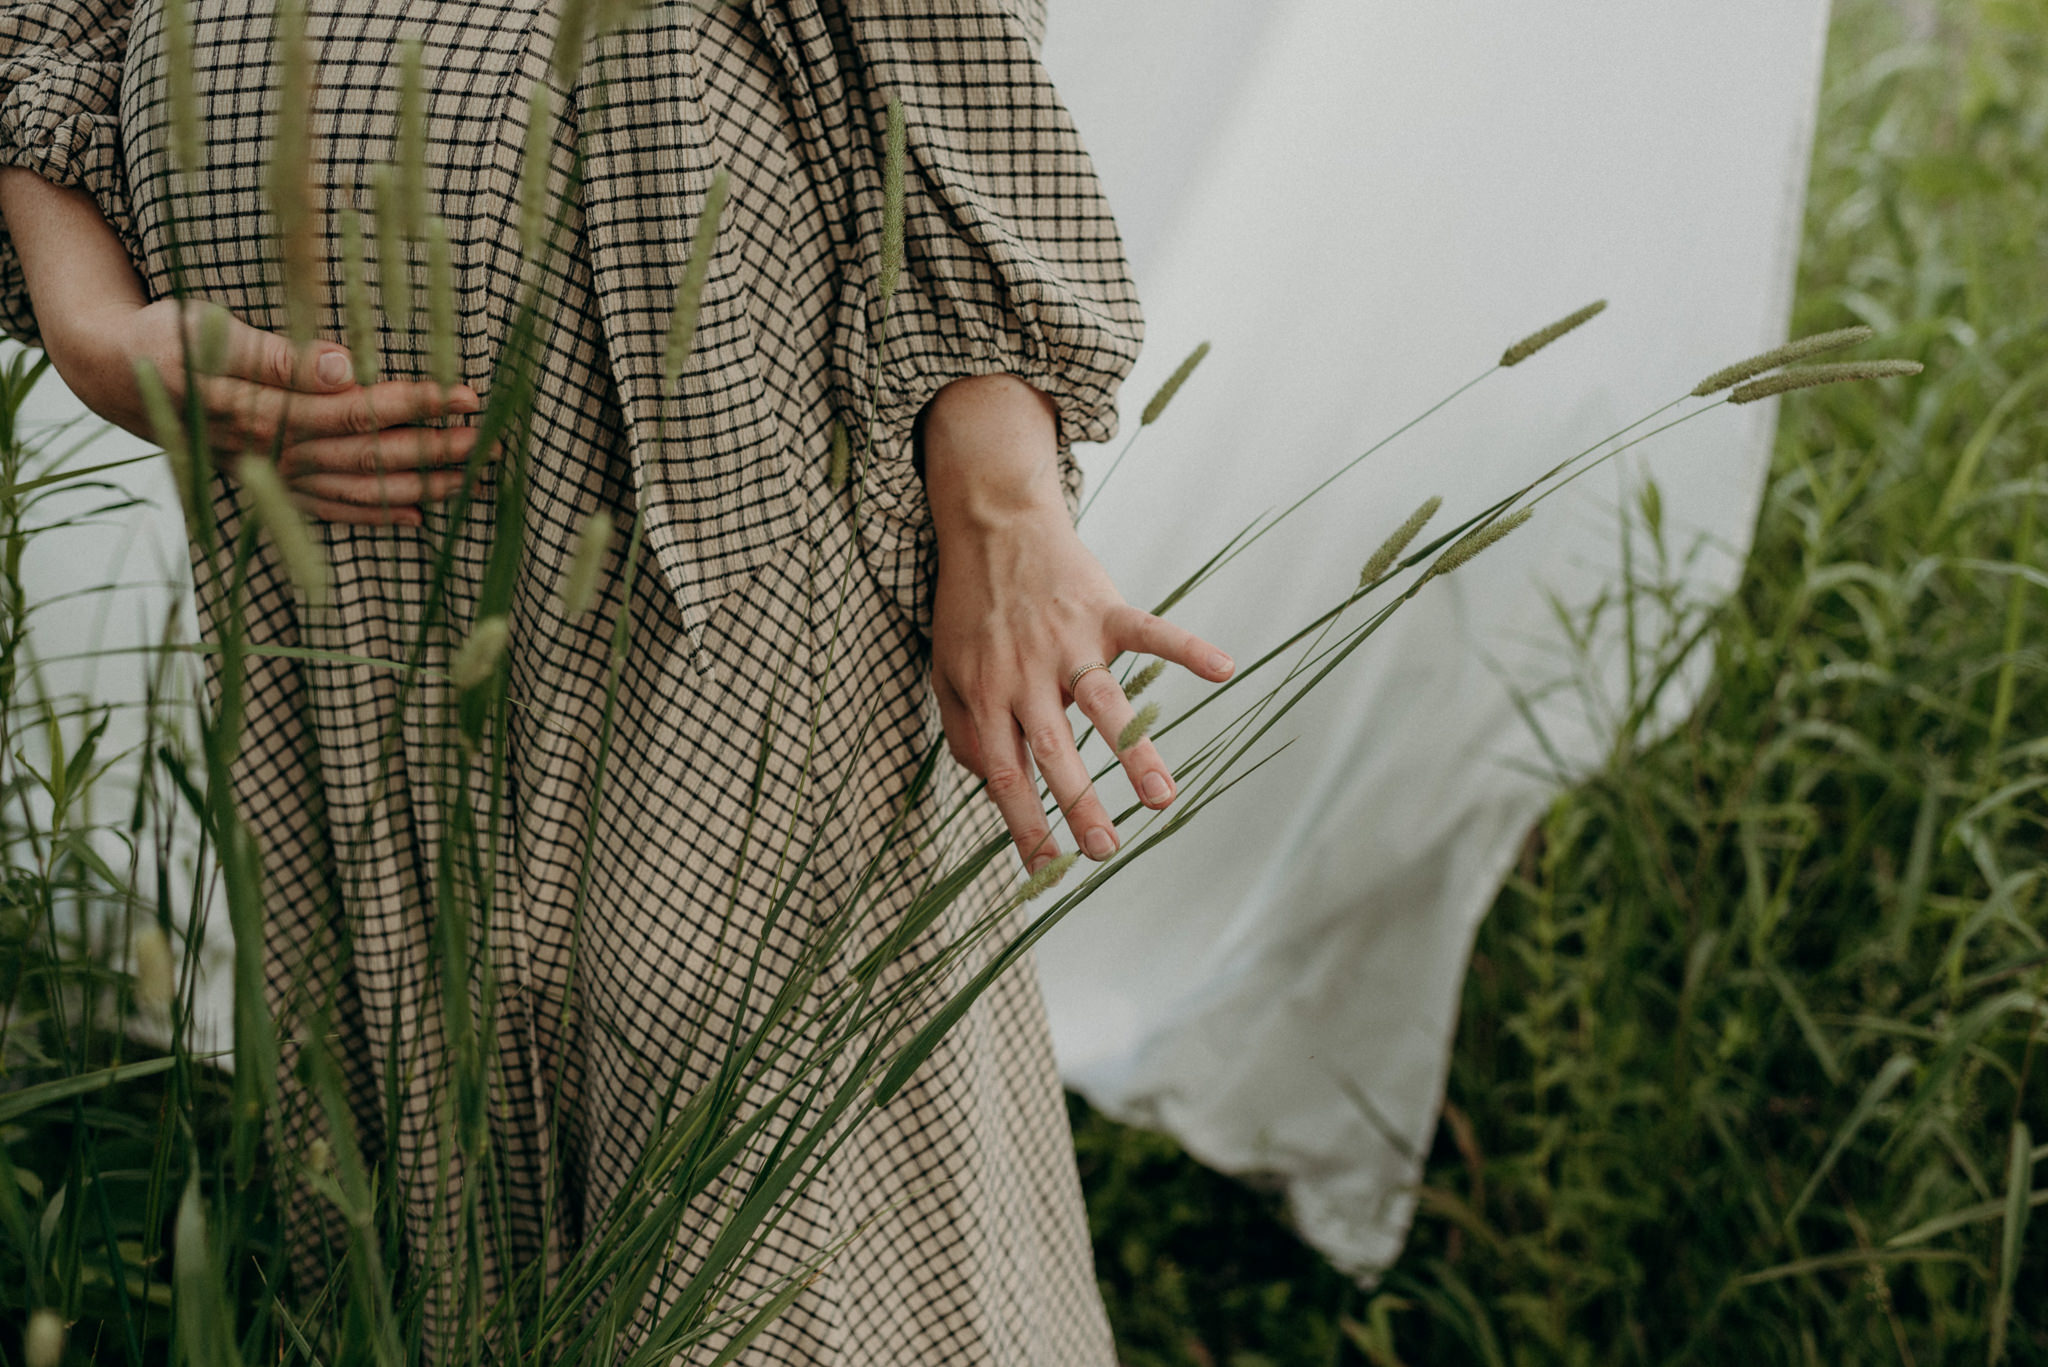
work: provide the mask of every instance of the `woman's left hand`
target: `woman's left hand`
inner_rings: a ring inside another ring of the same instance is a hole
[[[989,376],[950,384],[932,402],[923,422],[926,479],[938,541],[938,576],[933,625],[933,683],[949,748],[958,761],[983,780],[1027,868],[1034,872],[1059,854],[1033,776],[1040,772],[1085,853],[1099,862],[1115,854],[1118,835],[1078,752],[1066,709],[1071,700],[1112,746],[1135,713],[1110,670],[1081,668],[1131,652],[1155,655],[1216,682],[1231,676],[1230,657],[1191,633],[1127,604],[1071,524],[1058,477],[1056,424],[1049,402],[1033,388],[1010,376]],[[1118,756],[1134,790],[1146,807],[1164,808],[1176,795],[1172,776],[1150,739],[1140,739]]]

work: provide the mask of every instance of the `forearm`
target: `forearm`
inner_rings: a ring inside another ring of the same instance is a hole
[[[84,363],[78,341],[90,338],[98,320],[109,317],[114,310],[133,311],[148,301],[122,242],[93,199],[82,191],[59,187],[28,170],[0,167],[0,215],[20,259],[27,288],[50,355],[62,375],[76,387],[76,368]]]

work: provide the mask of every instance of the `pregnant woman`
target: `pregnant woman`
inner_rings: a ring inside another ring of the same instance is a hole
[[[552,61],[564,23],[586,24],[590,6],[521,0],[320,0],[306,17],[313,65],[311,179],[326,300],[310,351],[290,347],[265,175],[280,102],[278,27],[263,0],[196,0],[191,45],[205,140],[196,169],[172,170],[164,10],[149,0],[43,0],[0,8],[0,304],[9,333],[40,345],[89,408],[147,435],[135,363],[183,376],[172,279],[236,319],[198,395],[220,464],[273,451],[331,564],[330,602],[310,605],[262,541],[239,609],[252,642],[333,654],[251,659],[234,796],[262,851],[269,1003],[284,1043],[280,1168],[325,1145],[292,1063],[309,1029],[326,1031],[365,1150],[398,1183],[408,1268],[431,1267],[467,1173],[446,1137],[447,1073],[433,907],[456,718],[447,690],[364,660],[406,660],[428,609],[442,537],[452,535],[446,629],[429,633],[422,662],[438,678],[478,614],[506,458],[493,452],[457,526],[447,512],[530,282],[545,293],[521,423],[503,444],[523,454],[524,568],[510,597],[501,814],[490,927],[489,1150],[497,1208],[478,1271],[487,1289],[564,1263],[616,1205],[670,1098],[696,1095],[766,994],[745,972],[791,973],[811,928],[862,894],[873,898],[848,954],[877,944],[947,857],[940,826],[973,783],[959,767],[913,782],[937,737],[984,785],[1028,868],[1056,853],[1033,775],[1041,775],[1087,856],[1111,856],[1117,834],[1075,748],[1067,704],[1116,737],[1132,711],[1101,662],[1142,650],[1220,681],[1232,666],[1214,647],[1126,605],[1072,530],[1069,442],[1105,438],[1141,326],[1112,218],[1036,55],[1043,15],[1032,0],[786,0],[654,5],[593,40],[583,61]],[[758,1363],[1111,1363],[1044,1015],[1028,967],[998,980],[894,1099],[828,1153],[732,1293],[743,1300],[850,1241],[743,1358]],[[462,384],[445,388],[403,296],[431,294],[430,252],[414,251],[411,280],[372,279],[374,337],[344,350],[341,226],[352,210],[376,237],[408,135],[395,114],[407,39],[421,41],[425,210],[445,225]],[[672,390],[663,374],[670,305],[717,167],[731,183],[692,356]],[[896,101],[907,125],[905,266],[882,329],[883,124]],[[556,593],[592,514],[644,526],[646,563],[629,575],[623,536],[606,553],[592,610],[568,614]],[[517,230],[526,147],[551,159],[560,220],[546,250]],[[686,1277],[736,1191],[714,1184],[684,1222],[657,1289]],[[302,1293],[316,1288],[333,1219],[300,1190],[290,1223]],[[905,959],[936,954],[1015,881],[995,865]],[[1124,775],[1148,807],[1172,802],[1173,779],[1148,741],[1122,752]],[[834,427],[874,437],[858,479],[834,478]],[[605,739],[612,628],[623,609],[633,624]],[[202,619],[222,604],[230,567],[198,556]],[[245,514],[232,481],[217,481],[212,507],[231,546]],[[782,851],[812,851],[786,909]],[[893,823],[901,829],[871,894],[859,888]],[[787,1080],[766,1064],[748,1083],[763,1097]]]

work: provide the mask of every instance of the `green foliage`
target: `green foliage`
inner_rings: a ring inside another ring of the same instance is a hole
[[[1194,1163],[1168,1137],[1112,1123],[1070,1095],[1080,1172],[1088,1195],[1090,1226],[1100,1283],[1126,1367],[1319,1367],[1336,1362],[1341,1346],[1338,1312],[1363,1296],[1352,1283],[1300,1243],[1282,1222],[1278,1199]]]
[[[2040,524],[2048,514],[2048,95],[2048,4],[2027,0],[1904,6],[1847,0],[1837,6],[1794,335],[1863,322],[1928,369],[1918,382],[1812,391],[1785,399],[1775,463],[1747,575],[1734,600],[1715,613],[1669,600],[1648,502],[1638,530],[1654,552],[1606,615],[1659,598],[1678,613],[1670,638],[1651,647],[1606,768],[1556,800],[1480,935],[1466,991],[1446,1110],[1410,1248],[1373,1298],[1238,1234],[1247,1197],[1196,1180],[1169,1149],[1085,1117],[1078,1130],[1092,1200],[1118,1234],[1098,1230],[1099,1267],[1129,1360],[1521,1364],[2048,1362],[2048,1224],[2037,1143],[2048,1118],[2048,574]],[[1635,730],[1660,669],[1711,616],[1714,655],[1705,699],[1677,732],[1639,745]],[[1281,1285],[1295,1308],[1279,1318],[1211,1287],[1235,1276],[1240,1292]]]

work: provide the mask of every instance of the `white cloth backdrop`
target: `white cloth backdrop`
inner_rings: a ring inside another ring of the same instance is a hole
[[[1129,389],[1131,416],[1195,341],[1212,337],[1216,351],[1090,514],[1085,530],[1134,601],[1153,601],[1253,512],[1275,505],[1490,362],[1508,342],[1597,296],[1614,301],[1608,315],[1374,458],[1176,615],[1247,659],[1342,590],[1383,534],[1432,492],[1458,515],[1689,387],[1707,370],[1783,337],[1825,22],[1825,0],[1546,0],[1055,0],[1046,57],[1092,146],[1125,229],[1152,327],[1147,356]],[[1309,740],[1063,926],[1039,960],[1070,1081],[1114,1115],[1171,1130],[1208,1163],[1285,1177],[1302,1230],[1344,1266],[1370,1273],[1399,1251],[1416,1167],[1434,1126],[1470,934],[1547,788],[1524,769],[1538,754],[1503,681],[1534,690],[1565,671],[1543,594],[1579,600],[1616,576],[1615,478],[1600,477],[1546,507],[1537,522],[1421,599],[1286,728]],[[39,540],[25,569],[35,601],[111,577],[156,585],[37,612],[36,647],[45,658],[158,637],[180,603],[183,554],[161,470],[120,472],[159,506]],[[1766,461],[1772,413],[1765,406],[1719,413],[1659,440],[1652,463],[1671,519],[1721,546],[1691,574],[1700,593],[1724,589],[1745,546]],[[140,671],[122,658],[53,668],[54,686],[139,697]],[[1575,762],[1597,753],[1596,732],[1574,706],[1547,705],[1545,723]],[[28,416],[60,423],[80,411],[52,380]],[[82,463],[142,449],[118,435],[78,455]],[[111,740],[140,739],[139,715],[122,711]],[[1159,686],[1169,708],[1196,696],[1185,682]]]
[[[1133,601],[1152,603],[1254,512],[1278,505],[1490,363],[1509,342],[1598,297],[1609,313],[1376,456],[1175,615],[1246,661],[1345,591],[1374,544],[1428,494],[1445,495],[1445,524],[1693,386],[1706,372],[1784,339],[1826,24],[1826,0],[1428,0],[1073,0],[1053,7],[1046,59],[1094,153],[1126,232],[1151,329],[1125,421],[1199,339],[1216,350],[1089,513],[1083,529]],[[1619,478],[1603,471],[1497,549],[1427,592],[1283,728],[1305,741],[1061,926],[1039,957],[1061,1059],[1070,1081],[1113,1116],[1169,1130],[1211,1165],[1284,1177],[1300,1228],[1343,1266],[1369,1274],[1396,1256],[1411,1212],[1415,1162],[1433,1135],[1471,933],[1549,789],[1509,686],[1535,692],[1569,670],[1545,593],[1578,603],[1617,579]],[[1678,546],[1702,533],[1718,545],[1686,575],[1698,594],[1724,592],[1748,543],[1775,415],[1760,405],[1719,411],[1645,447]],[[1575,765],[1599,754],[1598,727],[1561,695],[1538,708],[1547,730]],[[1185,679],[1160,691],[1169,713],[1198,695]]]

